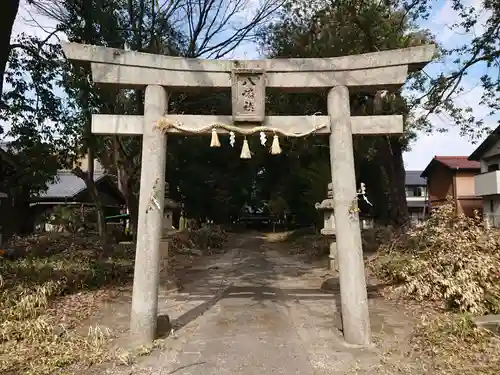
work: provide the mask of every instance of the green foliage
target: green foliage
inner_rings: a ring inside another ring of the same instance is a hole
[[[185,4],[174,2],[158,7],[154,2],[108,0],[104,1],[92,1],[92,6],[81,7],[79,2],[65,1],[58,3],[40,1],[35,3],[38,11],[58,21],[60,29],[65,31],[70,41],[130,49],[154,53],[195,57],[221,57],[230,52],[249,36],[252,30],[270,16],[271,9],[281,2],[273,0],[267,1],[249,20],[238,19],[238,14],[245,10],[242,2],[230,0],[214,1],[189,1]],[[208,147],[205,139],[177,137],[169,137],[167,175],[171,198],[184,203],[184,209],[189,216],[200,218],[210,217],[220,222],[238,211],[247,198],[251,189],[255,167],[249,168],[238,159],[238,150],[227,150],[217,153]],[[89,148],[93,150],[107,170],[118,175],[120,186],[131,211],[132,221],[137,217],[137,198],[140,169],[141,137],[95,137],[89,134],[90,112],[143,114],[143,90],[128,90],[102,89],[90,84],[89,64],[71,64],[64,79],[66,92],[73,106],[75,117],[71,122],[66,124],[68,131],[76,137],[77,153],[81,154]],[[231,99],[226,95],[180,95],[171,95],[169,113],[225,113]],[[226,32],[226,27],[230,24],[236,27],[234,33]],[[230,8],[231,12],[220,14],[220,8]],[[181,25],[178,19],[188,20]]]
[[[333,57],[406,47],[427,42],[429,37],[413,25],[397,7],[398,2],[379,2],[343,0],[329,3],[304,1],[289,1],[279,14],[276,21],[260,31],[262,47],[269,57]],[[380,221],[401,224],[408,220],[404,188],[404,170],[402,153],[415,135],[406,115],[405,134],[401,137],[388,137],[384,136],[355,138],[354,143],[357,180],[369,186],[369,200],[374,203],[374,216]],[[279,165],[271,174],[277,188],[289,190],[283,194],[293,210],[310,223],[316,214],[312,203],[325,198],[327,185],[331,180],[330,164],[327,140],[317,137],[288,141]],[[327,112],[325,95],[298,94],[294,95],[275,95],[270,98],[269,106],[273,114],[301,115]],[[358,92],[351,94],[351,113],[358,115],[385,114],[409,114],[409,106],[399,92],[385,97],[380,108],[376,107],[373,92]]]
[[[60,77],[63,72],[60,61],[62,56],[60,46],[48,44],[33,37],[22,35],[16,41],[19,46],[11,51],[8,64],[8,68],[5,74],[6,86],[1,100],[9,106],[1,112],[0,119],[11,125],[8,134],[13,140],[7,144],[8,151],[16,165],[14,174],[5,183],[13,197],[28,197],[46,189],[47,183],[55,178],[56,172],[63,155],[67,151],[66,142],[69,140],[60,138],[61,125],[66,118],[67,113],[60,88]]]
[[[37,12],[55,20],[71,41],[171,55],[218,58],[225,56],[244,41],[252,39],[257,29],[263,50],[270,57],[314,57],[337,56],[418,45],[433,40],[428,32],[415,27],[416,21],[426,19],[435,0],[391,0],[382,2],[346,0],[332,2],[269,0],[251,16],[240,19],[237,14],[245,10],[243,3],[231,0],[170,2],[160,7],[154,2],[113,0],[83,2],[70,0],[58,1],[40,0],[31,2]],[[137,199],[141,149],[140,137],[92,136],[89,124],[91,113],[113,113],[142,114],[144,91],[97,88],[91,82],[89,64],[69,64],[63,60],[59,47],[31,37],[22,36],[13,46],[10,56],[6,90],[2,98],[10,107],[1,117],[12,124],[13,147],[20,156],[20,172],[10,187],[28,187],[26,196],[42,190],[54,175],[58,165],[72,167],[77,158],[89,152],[98,157],[106,169],[117,176],[133,217],[137,215]],[[315,219],[314,203],[325,197],[327,184],[331,181],[327,141],[318,137],[283,141],[283,155],[272,157],[251,138],[250,145],[254,154],[251,160],[242,161],[238,158],[239,150],[226,147],[216,150],[208,148],[208,140],[197,137],[178,137],[170,136],[167,173],[171,198],[184,203],[185,212],[191,217],[223,221],[236,214],[246,201],[269,201],[274,195],[283,197],[294,216],[305,223]],[[498,67],[498,2],[483,1],[488,14],[484,33],[458,49],[441,52],[445,56],[458,56],[455,73],[431,79],[423,75],[413,75],[412,88],[426,96],[407,101],[398,93],[387,98],[379,110],[381,114],[404,113],[406,120],[404,137],[371,137],[355,138],[357,179],[367,184],[376,219],[401,224],[407,219],[404,195],[404,172],[402,154],[417,129],[430,129],[426,115],[418,117],[410,111],[417,105],[424,103],[430,112],[448,111],[465,132],[482,122],[471,117],[468,111],[455,108],[449,94],[473,66]],[[225,93],[206,94],[171,94],[169,113],[230,114],[230,97]],[[324,94],[277,95],[270,93],[267,104],[268,114],[310,114],[327,111]],[[478,23],[478,12],[470,10],[464,0],[451,0],[461,17],[459,24],[452,26],[469,30]],[[352,111],[359,116],[374,113],[373,95],[361,92],[351,95]],[[486,75],[481,79],[485,90],[484,103],[494,110],[498,108],[498,83]],[[234,33],[227,33],[227,25],[233,26]],[[219,9],[233,9],[222,15]]]

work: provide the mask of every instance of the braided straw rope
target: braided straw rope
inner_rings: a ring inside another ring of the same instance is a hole
[[[189,128],[179,123],[173,123],[168,120],[168,118],[163,118],[157,122],[156,126],[165,133],[171,128],[178,130],[182,132],[198,134],[199,133],[206,133],[207,131],[219,128],[228,131],[245,135],[249,135],[260,132],[271,132],[276,134],[280,134],[286,137],[291,137],[300,138],[311,134],[320,129],[327,127],[328,123],[320,125],[314,125],[311,130],[301,133],[293,133],[284,131],[278,128],[263,126],[258,126],[248,129],[244,129],[237,126],[226,124],[213,124],[197,129]],[[312,118],[316,119],[315,114]]]

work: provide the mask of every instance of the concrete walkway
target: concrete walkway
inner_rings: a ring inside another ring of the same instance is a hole
[[[174,374],[178,375],[295,374],[307,375],[346,374],[360,367],[371,367],[378,356],[375,349],[349,348],[342,340],[340,319],[335,294],[320,290],[321,284],[330,277],[325,268],[313,268],[292,257],[284,256],[273,249],[273,245],[265,242],[263,238],[247,235],[229,252],[199,270],[199,275],[194,281],[187,283],[181,293],[160,296],[160,313],[169,314],[175,333],[166,339],[167,347],[141,359],[136,365],[119,371],[115,368],[112,374],[157,375]],[[371,318],[377,320],[377,312]]]

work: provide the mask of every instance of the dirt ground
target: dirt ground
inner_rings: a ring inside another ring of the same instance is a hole
[[[207,258],[203,258],[180,274],[177,280],[178,290],[168,290],[164,281],[159,297],[159,343],[156,348],[132,359],[124,351],[122,365],[116,363],[94,368],[88,373],[101,373],[121,375],[205,374],[299,374],[303,375],[350,374],[425,374],[425,368],[419,368],[418,360],[410,354],[409,337],[416,322],[414,313],[382,298],[378,291],[383,287],[372,280],[368,285],[371,323],[374,345],[369,348],[354,348],[346,345],[342,339],[339,301],[338,279],[335,274],[327,271],[326,262],[307,262],[297,256],[290,255],[285,248],[286,244],[258,234],[230,236],[229,252]],[[130,287],[124,287],[94,316],[81,327],[98,324],[111,329],[118,337],[112,342],[115,349],[126,347],[131,293]]]

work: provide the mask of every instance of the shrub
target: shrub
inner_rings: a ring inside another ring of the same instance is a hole
[[[295,235],[292,236],[291,241],[287,238],[290,242],[288,248],[290,254],[297,255],[304,255],[311,260],[324,257],[328,255],[330,251],[330,244],[331,240],[329,237],[319,234],[304,234],[299,237]]]
[[[202,250],[210,253],[215,249],[221,249],[227,240],[227,233],[219,226],[212,225],[195,230],[187,230],[175,233],[170,238],[171,247],[173,250],[191,248]]]
[[[57,231],[67,232],[73,234],[84,231],[97,231],[97,215],[95,207],[89,206],[66,206],[58,206],[51,212],[46,215],[46,221],[55,227]]]
[[[461,214],[455,214],[455,207],[451,202],[433,211],[428,221],[411,228],[391,240],[388,244],[381,246],[379,253],[371,263],[373,269],[379,277],[397,284],[393,287],[400,295],[422,300],[436,301],[444,307],[475,314],[496,313],[500,312],[500,233],[497,229],[486,229],[478,217],[469,218]]]
[[[198,230],[190,232],[190,237],[192,241],[198,248],[210,250],[213,249],[218,249],[222,248],[225,243],[227,239],[227,234],[220,226],[216,226],[212,225],[212,226],[203,227]]]

